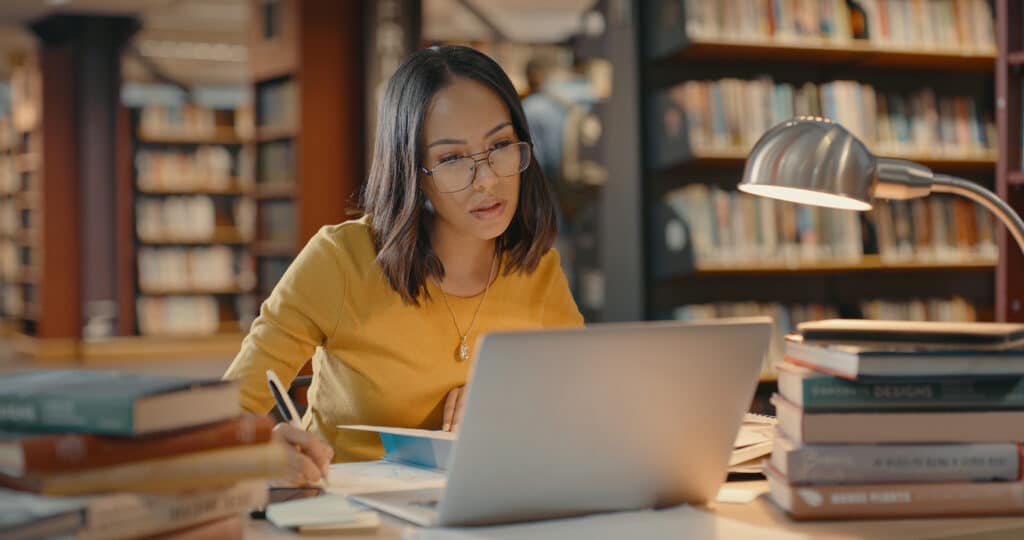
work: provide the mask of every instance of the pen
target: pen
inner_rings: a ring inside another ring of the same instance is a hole
[[[275,400],[277,408],[283,419],[291,425],[301,429],[301,425],[296,407],[290,398],[284,386],[274,371],[268,369],[266,373],[269,388]]]
[[[293,402],[290,398],[281,381],[273,370],[267,370],[266,374],[270,390],[275,400],[278,410],[285,421],[296,428],[302,429],[297,410]],[[323,486],[324,482],[322,478],[316,485]]]

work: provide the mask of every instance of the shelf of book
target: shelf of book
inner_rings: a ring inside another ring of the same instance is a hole
[[[995,151],[980,151],[957,154],[899,154],[882,152],[881,157],[911,161],[928,167],[938,172],[945,170],[969,170],[990,169],[995,167],[997,155]],[[704,147],[692,149],[692,159],[680,165],[682,167],[689,165],[708,165],[741,166],[746,160],[749,149],[739,147],[723,148]],[[1024,172],[1020,178],[1024,182]]]
[[[217,145],[234,146],[241,145],[245,142],[238,135],[233,128],[221,128],[207,134],[199,133],[183,133],[171,131],[161,132],[139,132],[137,136],[139,142],[144,144],[177,145],[194,146],[199,145]]]
[[[256,142],[270,142],[282,140],[295,139],[300,131],[293,127],[275,126],[260,126],[256,132]]]
[[[209,238],[176,238],[172,237],[160,238],[138,238],[139,245],[156,246],[191,246],[214,245],[233,245],[242,246],[248,244],[250,240],[244,239],[238,231],[217,231],[215,235]]]
[[[1024,65],[1024,51],[1013,51],[1006,54],[1006,61],[1008,65],[1015,66],[1019,66]]]
[[[138,194],[150,196],[176,196],[199,195],[222,196],[244,196],[252,194],[252,190],[248,187],[244,187],[238,179],[230,179],[230,187],[222,188],[210,187],[212,188],[183,188],[179,189],[163,188],[149,188],[139,187],[137,190]],[[197,181],[196,185],[205,185],[213,182],[207,182]]]
[[[914,12],[888,13],[897,7],[880,3],[863,26],[849,24],[857,3],[758,5],[749,13],[724,13],[716,0],[654,0],[633,4],[629,23],[608,28],[602,38],[603,55],[613,63],[612,97],[600,121],[616,128],[603,131],[609,181],[604,189],[600,246],[606,288],[599,311],[606,321],[664,317],[675,306],[691,303],[755,302],[855,303],[868,298],[907,299],[962,296],[987,316],[991,312],[995,229],[974,208],[933,196],[921,203],[879,204],[875,211],[851,220],[812,210],[766,205],[734,195],[749,149],[768,128],[797,115],[824,116],[849,128],[880,156],[910,161],[992,186],[998,159],[991,87],[996,55],[991,10],[984,0],[958,0],[956,10],[966,9],[964,18],[947,17],[953,3],[929,4]],[[763,252],[778,256],[791,245],[799,264],[742,262],[732,256]],[[879,16],[905,18],[899,26],[879,26]],[[899,259],[934,249],[939,259]],[[958,258],[952,252],[961,247],[984,258]],[[687,188],[702,185],[715,194],[709,198]],[[782,20],[774,10],[793,11]]]
[[[991,259],[952,261],[920,260],[885,260],[877,255],[869,254],[856,261],[842,261],[800,262],[792,264],[762,264],[752,261],[737,261],[732,263],[706,264],[698,264],[695,274],[700,275],[736,275],[793,273],[806,274],[871,272],[880,271],[907,272],[944,272],[991,271],[995,269],[996,261]]]
[[[766,61],[792,63],[808,63],[819,65],[928,69],[951,71],[991,71],[996,57],[995,50],[970,50],[880,47],[858,40],[851,40],[845,43],[838,43],[825,39],[811,39],[805,38],[783,41],[750,40],[739,37],[735,38],[698,38],[667,58],[673,61],[708,61],[731,60],[741,56],[750,61]]]
[[[1024,64],[1023,31],[1024,7],[1018,0],[995,0],[998,48],[995,75],[996,122],[998,130],[998,148],[999,154],[996,177],[996,193],[1018,214],[1024,213],[1024,197],[1021,190],[1024,180],[1022,169],[1022,145],[1024,145],[1022,95],[1024,88],[1020,66]],[[1024,258],[1019,247],[1005,230],[1001,230],[997,240],[1001,256],[996,273],[996,316],[998,321],[1019,322],[1024,321],[1024,280],[1020,279],[1024,272]]]
[[[240,287],[222,288],[168,288],[140,287],[139,294],[146,296],[227,296],[246,294],[254,292],[253,290]]]

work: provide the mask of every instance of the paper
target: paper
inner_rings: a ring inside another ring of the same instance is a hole
[[[297,531],[301,534],[311,534],[322,535],[335,533],[358,532],[370,530],[378,528],[380,524],[380,519],[377,512],[369,511],[354,513],[353,519],[340,523],[335,523],[319,525],[298,526]]]
[[[357,462],[334,464],[330,466],[326,490],[331,493],[350,495],[375,492],[444,487],[447,478],[443,472],[382,461]]]
[[[338,425],[338,429],[346,429],[364,431],[369,431],[397,435],[454,441],[457,437],[455,432],[439,430],[429,430],[380,426],[358,425]]]
[[[761,494],[769,490],[766,489],[748,489],[733,487],[726,485],[720,489],[716,497],[716,502],[723,503],[745,504],[753,501]]]
[[[603,538],[642,538],[646,540],[677,540],[681,538],[717,539],[754,538],[761,540],[808,540],[810,536],[776,531],[720,517],[709,511],[685,505],[658,511],[651,510],[594,515],[580,518],[553,520],[516,525],[477,528],[408,530],[402,537],[407,540],[569,540]]]
[[[325,495],[271,504],[266,507],[266,519],[278,527],[285,528],[342,524],[353,521],[370,519],[368,515],[376,512],[362,512],[349,503],[344,495],[329,494]]]

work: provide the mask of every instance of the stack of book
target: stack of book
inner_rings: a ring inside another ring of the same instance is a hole
[[[800,325],[796,334],[786,337],[786,361],[779,368],[779,394],[773,397],[779,428],[767,474],[774,501],[796,519],[829,519],[1021,514],[1024,510],[1024,484],[1021,480],[1021,443],[1024,439],[1024,324],[830,320]]]
[[[271,440],[272,420],[240,414],[238,387],[230,382],[190,380],[160,376],[98,371],[58,370],[20,373],[0,379],[0,484],[0,493],[0,538],[30,538],[69,533],[79,540],[135,538],[199,527],[221,537],[241,537],[240,514],[260,507],[267,502],[266,479],[283,477],[287,468],[285,446]]]

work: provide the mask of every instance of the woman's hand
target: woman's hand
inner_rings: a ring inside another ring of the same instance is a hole
[[[333,449],[325,443],[316,435],[287,423],[278,423],[273,430],[274,439],[284,443],[289,450],[287,482],[296,485],[312,485],[327,477],[329,465],[334,455]]]
[[[444,409],[443,430],[453,432],[457,431],[462,419],[462,412],[465,394],[464,386],[453,388],[448,394],[446,400]]]

